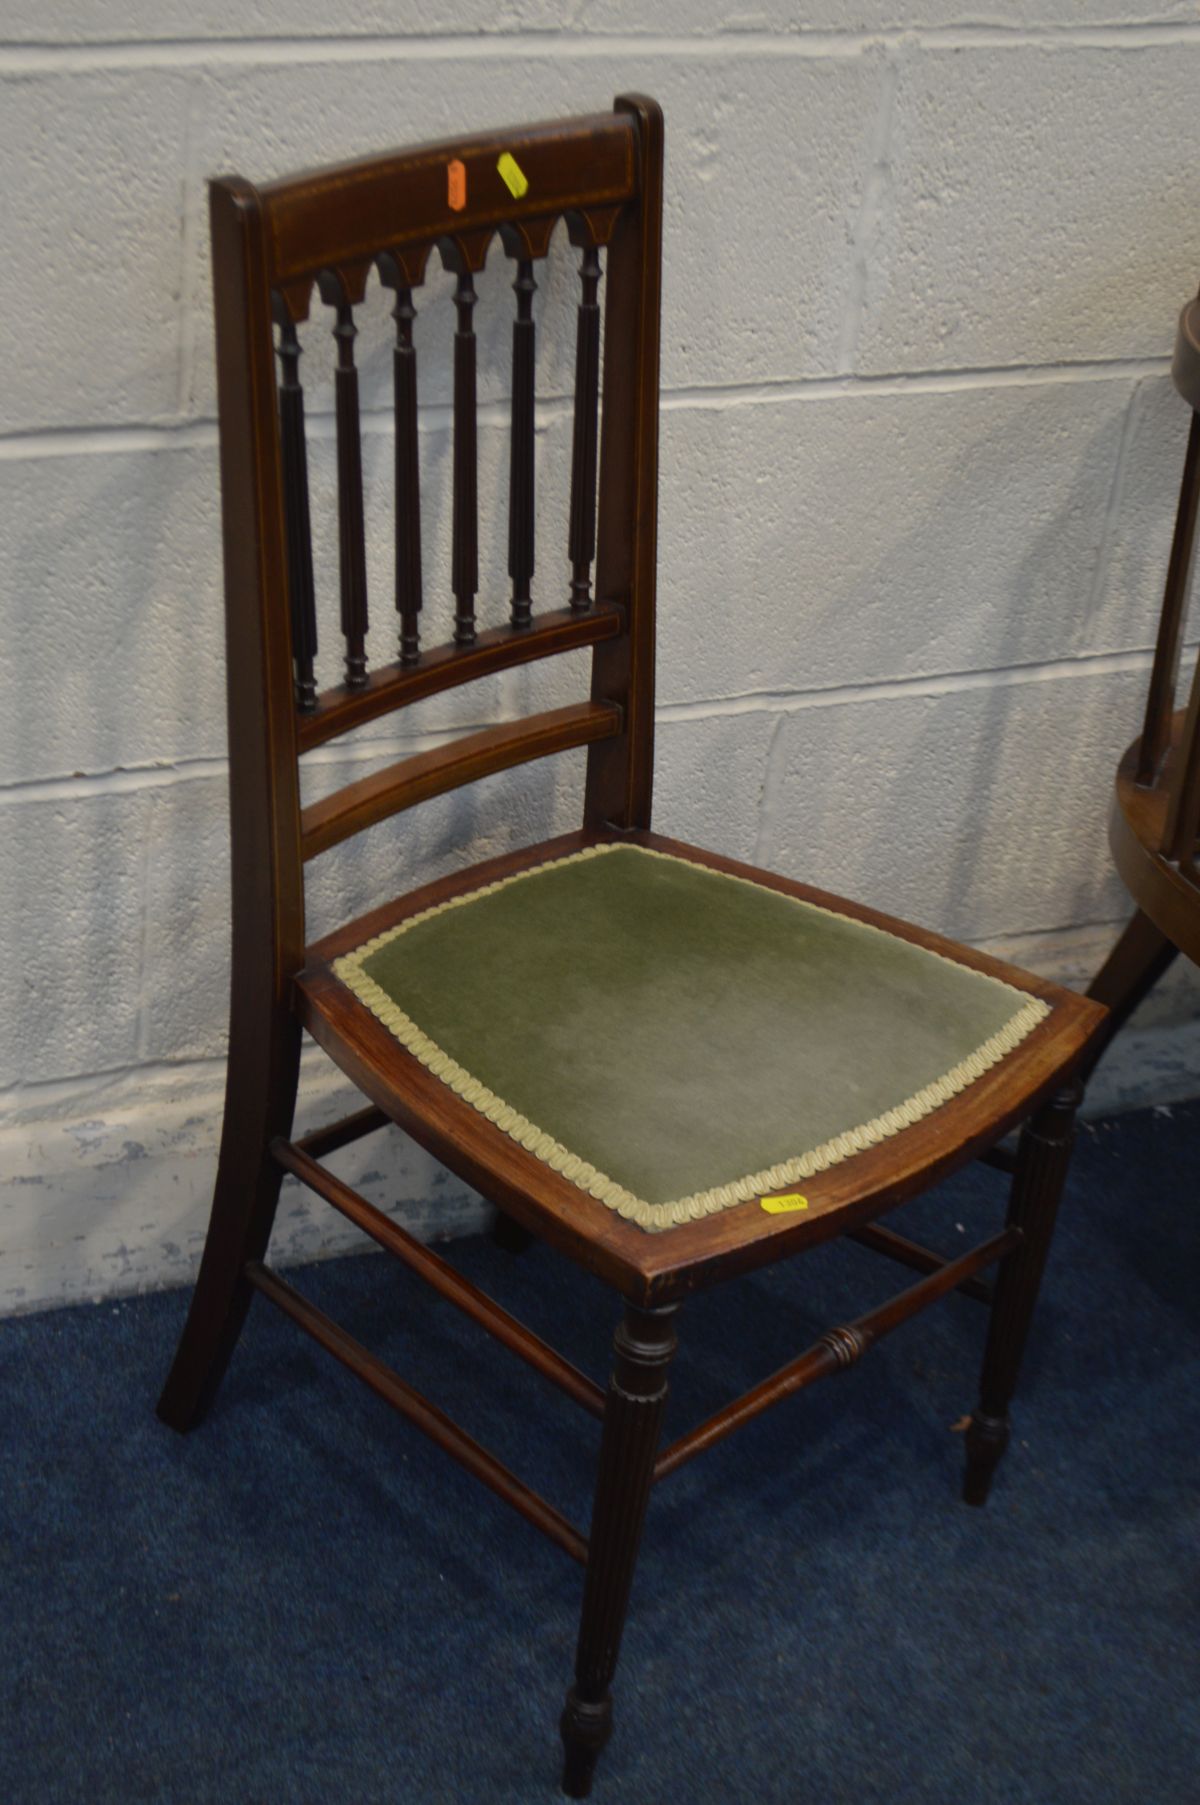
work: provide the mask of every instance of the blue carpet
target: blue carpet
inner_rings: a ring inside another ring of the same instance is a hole
[[[1168,1802],[1194,1797],[1200,1757],[1196,1489],[1200,1420],[1200,1104],[1084,1128],[1026,1368],[1012,1445],[985,1512],[958,1502],[962,1444],[950,1427],[973,1403],[984,1312],[955,1297],[901,1330],[858,1368],[791,1401],[664,1484],[654,1499],[616,1689],[616,1728],[596,1781],[597,1801],[980,1802]],[[210,1420],[187,1439],[160,1427],[151,1410],[186,1308],[179,1292],[0,1323],[1,1799],[14,1805],[249,1802],[552,1801],[557,1795],[557,1715],[570,1671],[580,1571],[375,1400],[260,1299]],[[307,1269],[302,1287],[585,1525],[596,1426],[385,1258],[354,1257]],[[669,1432],[681,1428],[905,1280],[865,1250],[835,1247],[697,1299],[684,1310]],[[512,1259],[484,1241],[459,1243],[455,1263],[600,1375],[615,1312],[602,1287],[541,1248]],[[1002,1210],[1002,1181],[977,1167],[893,1220],[949,1249],[983,1233]]]

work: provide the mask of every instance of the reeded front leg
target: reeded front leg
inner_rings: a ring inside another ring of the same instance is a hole
[[[1010,1429],[1008,1409],[1016,1385],[1070,1158],[1076,1110],[1082,1094],[1081,1084],[1073,1078],[1021,1131],[1007,1221],[1022,1231],[1022,1239],[1003,1260],[997,1278],[983,1365],[980,1404],[973,1414],[966,1435],[965,1502],[984,1505],[996,1467],[1008,1443]]]
[[[611,1732],[612,1710],[609,1688],[617,1662],[667,1396],[667,1370],[677,1344],[673,1324],[676,1305],[644,1310],[629,1304],[614,1337],[615,1361],[607,1396],[589,1546],[574,1686],[569,1689],[560,1727],[565,1749],[563,1791],[571,1798],[588,1797],[596,1761]]]

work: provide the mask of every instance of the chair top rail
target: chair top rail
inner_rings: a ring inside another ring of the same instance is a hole
[[[430,248],[449,241],[472,269],[481,269],[491,236],[502,227],[507,240],[526,256],[543,256],[555,221],[564,214],[577,216],[598,243],[607,240],[614,211],[638,192],[637,126],[629,114],[618,112],[572,118],[447,140],[302,172],[256,189],[264,217],[270,283],[294,321],[306,317],[312,283],[324,270],[339,274],[352,300],[377,256],[394,259],[393,278],[410,287],[420,282]]]

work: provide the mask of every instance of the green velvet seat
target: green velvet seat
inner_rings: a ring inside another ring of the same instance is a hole
[[[913,1125],[1004,1058],[1048,1012],[1047,1004],[993,977],[873,926],[747,880],[642,847],[605,844],[532,868],[410,917],[335,962],[334,972],[435,1076],[561,1175],[648,1231],[661,1231],[803,1180]]]

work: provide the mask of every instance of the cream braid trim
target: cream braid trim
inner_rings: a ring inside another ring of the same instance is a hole
[[[635,1195],[523,1116],[439,1047],[363,969],[365,961],[387,944],[427,920],[555,868],[622,851],[662,859],[779,896],[797,906],[846,921],[890,940],[898,938],[887,930],[742,877],[688,861],[656,849],[609,842],[537,865],[423,910],[333,962],[332,971],[418,1061],[449,1088],[542,1162],[610,1209],[649,1232],[662,1232],[812,1177],[920,1121],[980,1077],[1012,1051],[1050,1013],[1050,1005],[998,979],[991,979],[1023,1002],[1006,1024],[945,1074],[873,1120],[832,1137],[814,1149],[731,1182],[657,1205]],[[961,962],[927,948],[918,950],[965,970]]]

